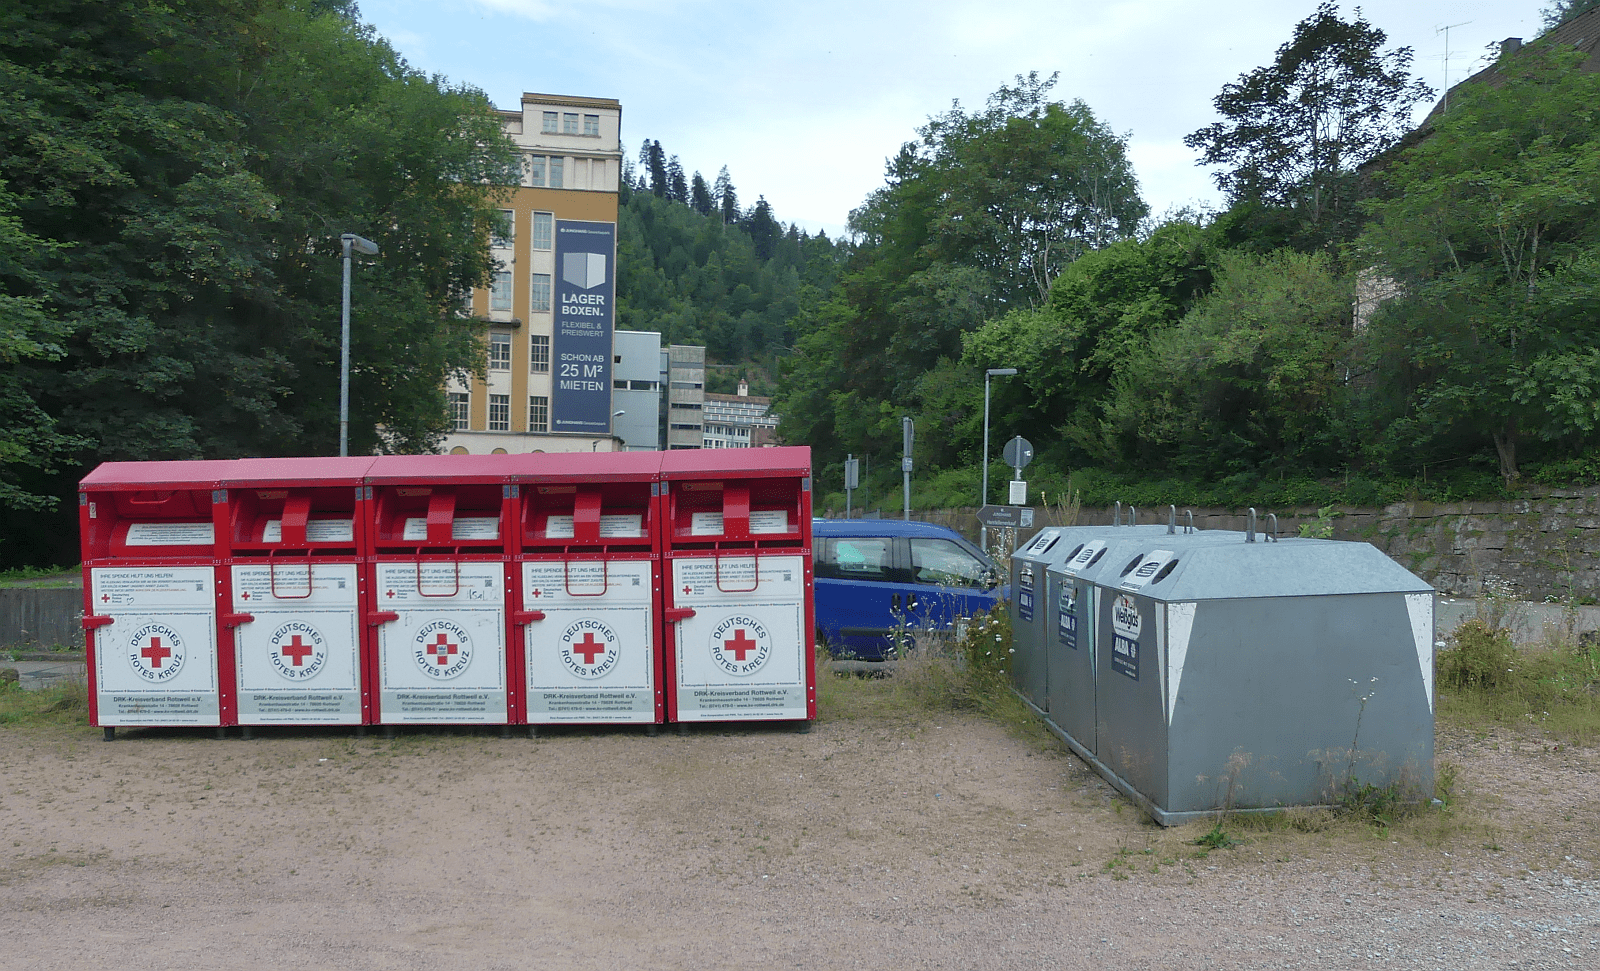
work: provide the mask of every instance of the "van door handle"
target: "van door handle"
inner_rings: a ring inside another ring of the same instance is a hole
[[[892,593],[891,598],[892,610],[899,610],[901,606],[901,598],[899,593]]]

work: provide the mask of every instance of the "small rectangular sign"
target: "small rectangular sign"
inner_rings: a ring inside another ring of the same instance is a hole
[[[354,541],[353,528],[353,521],[344,519],[319,519],[308,521],[306,525],[306,542],[311,543],[350,543]],[[275,543],[282,542],[282,529],[281,520],[275,519],[266,521],[260,542]]]
[[[749,533],[754,534],[765,534],[784,533],[789,531],[787,510],[751,510],[749,517]],[[724,531],[723,514],[719,512],[696,512],[691,515],[691,535],[701,536],[714,535],[722,535]]]
[[[131,523],[125,541],[127,546],[208,546],[214,544],[214,528],[211,522],[195,523]]]
[[[609,538],[638,538],[643,537],[642,514],[604,514],[600,517],[599,535],[602,539]],[[549,515],[546,520],[545,537],[550,539],[571,538],[575,537],[573,515]]]
[[[497,517],[463,517],[454,519],[452,525],[452,540],[499,540],[499,521]],[[422,517],[412,517],[405,520],[402,539],[409,541],[427,541],[427,526],[426,519]]]

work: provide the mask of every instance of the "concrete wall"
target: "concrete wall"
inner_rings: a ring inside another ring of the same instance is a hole
[[[1449,596],[1479,595],[1486,581],[1500,583],[1510,595],[1525,600],[1600,598],[1600,487],[1577,490],[1530,490],[1526,497],[1504,502],[1401,503],[1379,508],[1350,507],[1336,510],[1333,539],[1368,541]],[[1192,508],[1195,526],[1205,529],[1245,529],[1245,510],[1179,506],[1180,523],[1189,521],[1184,513]],[[1301,524],[1317,519],[1316,508],[1260,509],[1257,524],[1262,531],[1269,527],[1268,513],[1276,512],[1279,536],[1296,536]],[[947,525],[976,542],[979,529],[973,508],[914,513],[914,518]],[[1081,510],[1079,524],[1110,524],[1113,511],[1102,506]],[[1137,510],[1139,523],[1166,522],[1169,507]],[[1049,509],[1037,509],[1035,528],[1056,524]]]
[[[78,619],[82,612],[82,592],[80,587],[41,587],[18,586],[0,588],[0,648],[26,649],[68,646],[81,650],[85,644],[83,631]]]

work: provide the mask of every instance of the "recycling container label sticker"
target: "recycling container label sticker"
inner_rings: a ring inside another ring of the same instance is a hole
[[[1113,637],[1112,641],[1111,666],[1114,670],[1136,681],[1139,677],[1140,644],[1139,639],[1142,627],[1141,618],[1134,598],[1120,594],[1114,603],[1112,613]]]

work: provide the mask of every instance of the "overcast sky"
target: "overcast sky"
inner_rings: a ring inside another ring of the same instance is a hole
[[[417,68],[483,89],[498,107],[516,109],[523,91],[616,98],[622,103],[622,149],[632,159],[647,136],[710,181],[725,164],[746,207],[764,194],[779,219],[836,234],[869,192],[883,184],[884,164],[930,115],[946,110],[954,99],[971,108],[1018,74],[1059,72],[1058,99],[1081,99],[1113,130],[1128,137],[1132,162],[1153,214],[1186,205],[1215,205],[1219,195],[1183,137],[1216,119],[1212,101],[1222,85],[1271,60],[1297,23],[1315,11],[1316,0],[821,0],[793,3],[728,0],[360,0],[361,14]],[[1438,91],[1486,65],[1485,46],[1538,33],[1544,0],[1371,0],[1360,5],[1368,21],[1389,34],[1389,44],[1414,49],[1413,73]],[[1357,4],[1338,5],[1347,18]]]

